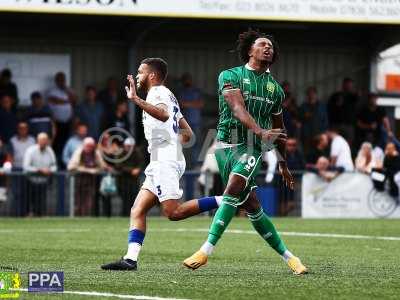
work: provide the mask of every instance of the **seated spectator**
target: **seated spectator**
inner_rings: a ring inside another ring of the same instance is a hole
[[[129,109],[128,108],[128,103],[125,101],[121,101],[116,104],[116,108],[115,109],[106,120],[105,129],[111,128],[115,127],[124,129],[128,132],[130,132],[130,124],[128,116]]]
[[[52,113],[49,106],[45,104],[44,100],[40,92],[35,91],[31,95],[31,106],[29,106],[25,115],[25,120],[29,125],[30,134],[33,136],[37,136],[41,132],[46,133],[51,140],[54,135],[55,126],[53,120]]]
[[[4,143],[8,143],[11,138],[16,132],[17,122],[17,118],[15,114],[12,109],[13,102],[13,98],[9,95],[5,94],[5,95],[0,96],[0,135],[2,138]]]
[[[136,146],[136,141],[132,138],[126,138],[123,144],[123,151],[118,154],[115,158],[115,162],[113,165],[114,170],[118,172],[116,183],[117,185],[118,193],[122,199],[122,216],[128,216],[131,208],[139,191],[140,186],[139,177],[144,165],[144,159],[143,154],[140,149]]]
[[[389,185],[389,194],[397,199],[399,194],[399,190],[400,178],[399,174],[400,170],[400,158],[399,153],[396,149],[395,145],[392,143],[387,143],[385,150],[385,155],[383,165],[384,169]]]
[[[104,116],[104,108],[102,103],[96,101],[96,89],[92,86],[86,86],[85,99],[77,108],[76,112],[76,116],[80,122],[86,124],[88,128],[88,135],[96,140],[100,137],[103,126]]]
[[[18,94],[18,90],[16,84],[12,82],[12,74],[10,70],[9,69],[5,69],[1,72],[0,77],[0,95],[10,95],[13,100],[12,106],[12,110],[15,114],[19,101]]]
[[[55,87],[49,90],[48,95],[48,101],[50,109],[51,109],[56,128],[56,135],[53,142],[54,149],[57,156],[58,161],[60,162],[63,149],[66,142],[70,135],[71,126],[72,122],[73,110],[73,105],[75,105],[77,97],[73,91],[67,86],[65,73],[59,71],[55,76]]]
[[[350,147],[348,143],[342,136],[338,134],[337,128],[331,127],[326,133],[331,142],[330,158],[331,166],[338,168],[342,168],[346,171],[354,171],[354,165],[352,159]]]
[[[62,159],[63,162],[65,166],[67,166],[69,162],[77,148],[79,148],[82,144],[85,137],[87,137],[88,131],[88,129],[86,125],[82,123],[78,123],[77,125],[75,134],[69,138],[63,150]]]
[[[309,153],[306,157],[306,166],[312,167],[312,166],[316,164],[318,159],[323,156],[328,158],[329,154],[329,139],[327,135],[328,134],[323,133],[318,135],[313,138],[312,147]]]
[[[326,109],[325,105],[319,101],[316,88],[314,87],[308,87],[306,94],[306,99],[304,103],[300,106],[299,113],[299,119],[301,123],[301,139],[303,143],[304,147],[304,151],[307,155],[312,149],[311,148],[313,137],[320,133],[325,132],[328,128],[328,121]]]
[[[83,145],[75,151],[67,167],[68,170],[78,172],[75,176],[75,215],[81,216],[85,216],[94,214],[94,210],[98,186],[97,181],[97,177],[96,175],[107,168],[99,150],[98,150],[94,139],[90,137],[86,137],[83,141]]]
[[[378,95],[371,92],[368,96],[367,104],[362,107],[359,111],[357,115],[357,138],[358,146],[363,141],[368,140],[369,135],[372,136],[373,143],[380,145],[385,144],[385,141],[383,141],[382,129],[385,129],[389,138],[393,136],[390,123],[384,108],[377,106],[377,101]]]
[[[355,163],[356,170],[363,173],[370,174],[373,168],[381,168],[382,166],[376,158],[374,157],[373,152],[372,144],[367,142],[364,142],[361,146],[361,147],[356,158]]]
[[[7,172],[11,171],[12,165],[12,156],[9,149],[8,148],[3,142],[0,137],[0,188],[4,188],[0,194],[0,201],[5,201],[6,199],[5,187],[7,181],[5,176]]]
[[[28,181],[28,215],[42,216],[46,210],[47,194],[47,190],[50,176],[57,171],[57,165],[55,155],[53,150],[49,145],[49,139],[47,133],[40,133],[37,137],[37,144],[31,146],[26,150],[23,162],[23,170],[29,174]]]
[[[327,110],[328,114],[328,118],[330,126],[333,126],[339,130],[351,144],[354,140],[354,125],[356,121],[354,110],[359,104],[359,97],[354,87],[354,81],[350,78],[344,78],[342,84],[342,89],[339,91],[332,94],[328,101]]]
[[[330,165],[330,162],[328,158],[322,156],[322,157],[319,158],[314,166],[307,169],[309,171],[313,172],[317,174],[323,179],[328,182],[332,181],[335,178],[343,172],[345,170],[342,168],[337,168]]]

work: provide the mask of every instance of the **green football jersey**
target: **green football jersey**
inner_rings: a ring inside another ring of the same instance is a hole
[[[218,80],[219,86],[218,92],[219,96],[219,118],[217,139],[226,143],[234,144],[245,143],[253,143],[255,147],[261,149],[262,142],[260,138],[256,136],[243,125],[239,120],[234,117],[229,105],[224,98],[224,92],[231,89],[240,89],[244,99],[247,110],[261,128],[266,129],[271,129],[272,125],[272,114],[280,114],[282,111],[282,104],[284,97],[284,93],[282,88],[269,72],[259,74],[245,65],[222,71]]]

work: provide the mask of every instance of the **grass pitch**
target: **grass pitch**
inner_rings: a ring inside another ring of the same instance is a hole
[[[207,236],[206,232],[195,231],[199,229],[207,230],[211,220],[205,216],[178,222],[171,222],[163,218],[150,218],[146,238],[139,262],[139,270],[135,272],[108,272],[100,270],[100,265],[114,260],[125,254],[127,243],[127,233],[128,219],[123,218],[101,219],[59,219],[55,218],[35,219],[0,219],[0,267],[16,267],[22,274],[22,287],[27,288],[27,271],[64,271],[65,291],[91,291],[130,295],[141,295],[174,298],[199,299],[400,299],[400,240],[379,240],[370,238],[311,237],[282,235],[290,250],[301,258],[311,271],[308,275],[299,277],[293,276],[280,257],[256,234],[251,234],[251,225],[246,218],[235,218],[228,229],[240,230],[236,233],[226,232],[206,266],[193,272],[182,267],[182,260],[198,249]],[[306,220],[295,218],[279,218],[273,220],[280,232],[298,232],[400,237],[400,220]],[[19,299],[108,299],[91,296],[64,294],[43,294],[22,292]]]

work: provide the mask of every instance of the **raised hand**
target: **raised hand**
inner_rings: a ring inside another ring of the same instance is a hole
[[[135,81],[133,77],[133,75],[129,75],[128,74],[127,79],[129,83],[129,87],[127,86],[125,86],[125,89],[127,94],[127,98],[131,100],[135,100],[137,96]]]

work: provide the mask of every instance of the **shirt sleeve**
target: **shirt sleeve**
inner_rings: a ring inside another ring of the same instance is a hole
[[[333,157],[335,157],[339,156],[340,152],[340,144],[338,140],[336,139],[335,138],[332,142],[331,149],[331,153],[329,154]]]
[[[284,91],[279,86],[279,88],[276,95],[276,100],[273,106],[272,113],[272,114],[276,115],[281,114],[283,110],[282,108],[282,104],[285,97]]]
[[[239,79],[237,75],[233,72],[228,70],[224,70],[226,71],[221,72],[218,79],[219,88],[218,91],[220,95],[230,90],[240,89]]]

